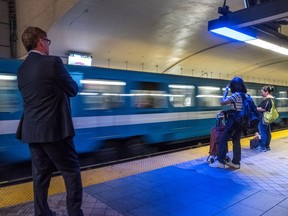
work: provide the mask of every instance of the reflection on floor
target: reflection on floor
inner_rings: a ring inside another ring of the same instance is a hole
[[[203,147],[200,154],[198,149],[192,149],[172,154],[151,158],[136,162],[121,164],[121,169],[132,170],[135,163],[148,168],[152,163],[160,166],[152,170],[128,176],[84,187],[83,212],[88,216],[186,216],[211,215],[224,216],[232,215],[237,216],[255,216],[259,215],[270,216],[288,216],[288,138],[273,140],[271,144],[272,151],[266,152],[256,152],[246,146],[242,148],[241,170],[212,168],[206,163],[207,153],[207,147]],[[0,216],[33,215],[33,203],[29,203],[18,205],[13,207],[0,209]],[[49,196],[49,203],[52,209],[56,211],[58,215],[67,215],[65,209],[65,193]],[[185,155],[197,155],[195,159],[179,162]]]

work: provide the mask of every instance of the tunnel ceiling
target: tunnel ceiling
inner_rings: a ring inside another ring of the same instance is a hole
[[[237,75],[241,76],[247,81],[274,84],[288,84],[288,57],[286,56],[216,35],[207,30],[208,21],[216,19],[220,16],[217,11],[223,4],[222,0],[146,0],[80,0],[48,30],[48,36],[52,41],[49,53],[67,58],[67,51],[77,51],[91,54],[93,58],[93,65],[96,66],[171,74],[178,74],[188,76],[207,77],[229,79]],[[244,2],[240,0],[230,0],[226,2],[232,12],[237,11],[244,8]],[[288,34],[286,19],[282,19],[281,34]]]

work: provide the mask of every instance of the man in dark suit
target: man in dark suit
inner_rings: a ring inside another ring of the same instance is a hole
[[[76,96],[78,92],[78,86],[66,70],[61,59],[55,56],[49,56],[49,46],[51,42],[47,37],[47,33],[41,29],[36,27],[27,27],[22,36],[22,42],[26,49],[29,53],[26,59],[20,67],[17,74],[18,86],[23,99],[23,115],[20,121],[17,132],[17,138],[28,144],[31,153],[34,197],[34,207],[36,216],[45,216],[56,215],[56,213],[50,210],[47,200],[48,194],[48,190],[54,166],[60,171],[64,179],[67,193],[66,200],[67,210],[69,216],[79,216],[84,214],[81,209],[82,199],[82,184],[78,157],[74,147],[73,138],[75,134],[71,115],[70,98]]]

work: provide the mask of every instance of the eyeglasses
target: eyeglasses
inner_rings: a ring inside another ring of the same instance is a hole
[[[43,40],[47,41],[48,45],[52,44],[51,43],[51,40],[50,40],[46,38],[40,38]]]

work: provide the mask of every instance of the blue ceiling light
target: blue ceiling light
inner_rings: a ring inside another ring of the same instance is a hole
[[[211,29],[210,31],[221,35],[224,36],[240,41],[244,41],[257,39],[255,37],[248,35],[232,29],[227,27],[219,27],[221,28]]]

